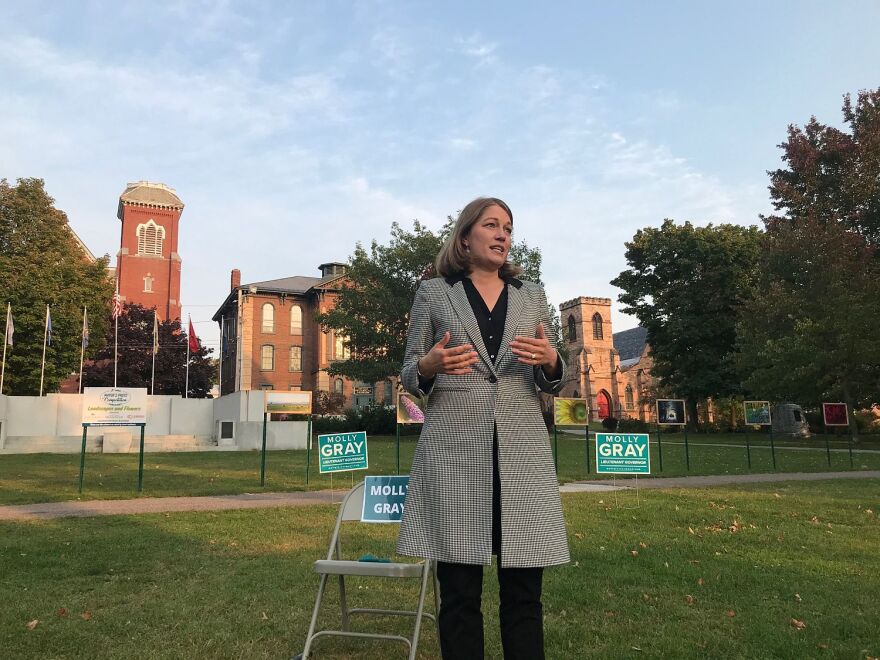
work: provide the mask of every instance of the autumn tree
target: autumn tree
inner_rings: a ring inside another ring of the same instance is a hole
[[[8,348],[3,393],[18,395],[37,395],[39,390],[46,308],[50,305],[52,322],[52,342],[46,351],[44,392],[56,391],[62,380],[79,369],[84,305],[88,308],[92,338],[86,356],[99,348],[107,326],[106,318],[113,289],[107,270],[109,257],[94,259],[83,248],[69,227],[66,214],[55,207],[40,178],[18,179],[15,185],[0,179],[0,301],[5,319],[7,301],[11,304],[14,322],[14,345]]]
[[[691,423],[696,423],[698,400],[734,395],[739,391],[739,380],[732,358],[735,349],[737,309],[741,301],[749,299],[753,290],[759,253],[760,235],[759,228],[725,224],[697,227],[688,222],[678,225],[667,218],[660,228],[642,228],[626,246],[626,259],[629,267],[610,282],[624,291],[618,297],[625,313],[633,314],[646,329],[654,363],[652,374],[659,379],[663,390],[687,398]]]
[[[118,354],[116,381],[120,387],[150,388],[152,380],[154,311],[137,304],[125,304],[119,317]],[[186,382],[187,333],[178,319],[159,322],[159,347],[155,362],[155,394],[183,395]],[[190,352],[189,381],[188,397],[193,398],[204,398],[210,396],[211,389],[217,378],[217,365],[209,356],[212,351],[199,343],[199,351]],[[103,348],[95,354],[94,359],[84,370],[83,381],[84,386],[112,386],[114,382],[114,323],[108,326]]]
[[[785,166],[769,173],[771,199],[778,214],[763,218],[769,227],[782,221],[795,222],[812,219],[820,223],[835,222],[863,236],[869,244],[880,248],[880,89],[859,92],[854,103],[850,94],[845,95],[842,109],[844,121],[849,131],[820,123],[814,115],[803,127],[789,125],[787,140],[780,145]]]
[[[780,145],[786,167],[770,172],[770,194],[778,214],[764,218],[766,228],[760,278],[752,303],[743,309],[738,326],[738,365],[746,388],[764,397],[795,401],[807,406],[830,400],[844,400],[852,410],[876,403],[880,386],[880,304],[876,295],[880,266],[880,90],[860,92],[854,104],[850,95],[844,97],[843,117],[851,132],[823,125],[814,117],[803,127],[789,126],[787,141]],[[851,432],[856,435],[855,421],[851,419]]]
[[[420,280],[433,276],[433,262],[452,226],[451,217],[445,227],[436,234],[415,220],[412,230],[406,230],[397,223],[392,223],[390,240],[387,245],[373,240],[368,251],[361,245],[357,245],[349,263],[345,279],[333,310],[318,316],[318,320],[325,329],[332,329],[343,334],[350,349],[351,358],[331,363],[329,373],[367,382],[377,382],[399,374],[403,361],[408,325],[408,315]],[[540,282],[541,253],[521,242],[512,245],[510,257],[523,268],[523,279]]]

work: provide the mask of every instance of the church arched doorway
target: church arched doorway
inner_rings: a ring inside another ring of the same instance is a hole
[[[598,419],[603,420],[611,416],[611,406],[610,397],[605,390],[601,390],[597,396]]]

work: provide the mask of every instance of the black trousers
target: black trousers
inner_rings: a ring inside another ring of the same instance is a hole
[[[504,660],[544,660],[543,617],[541,598],[543,568],[501,568],[500,479],[498,467],[498,448],[496,435],[493,448],[493,517],[492,532],[493,550],[498,556],[498,575],[500,594],[499,614]],[[484,656],[484,636],[481,606],[483,566],[438,562],[437,575],[440,586],[441,605],[439,615],[440,644],[443,660],[481,660]]]

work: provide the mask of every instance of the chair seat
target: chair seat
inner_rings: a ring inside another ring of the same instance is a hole
[[[314,570],[320,574],[391,577],[395,578],[416,577],[421,577],[425,568],[425,563],[399,563],[365,562],[349,560],[319,560],[314,563]]]

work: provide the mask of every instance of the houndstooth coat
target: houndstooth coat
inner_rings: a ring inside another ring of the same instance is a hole
[[[535,337],[538,324],[543,323],[552,346],[555,342],[545,295],[540,285],[513,279],[508,286],[508,307],[502,342],[494,366],[489,357],[462,282],[438,278],[421,282],[411,311],[408,337],[401,377],[404,389],[417,396],[429,395],[423,428],[415,452],[397,547],[398,554],[464,564],[490,564],[492,551],[493,428],[497,426],[501,497],[502,567],[536,567],[568,563],[569,552],[557,480],[547,430],[542,417],[537,389],[553,394],[561,388],[563,378],[549,382],[540,368],[520,363],[508,346],[516,335]],[[438,374],[429,392],[420,390],[416,364],[448,330],[451,336],[448,348],[470,342],[481,357],[470,374],[458,376]]]

